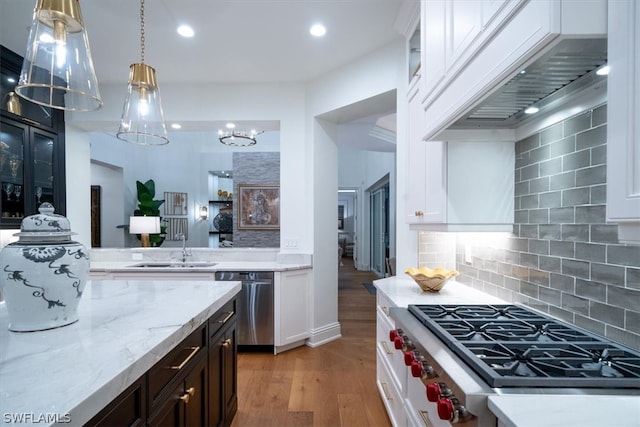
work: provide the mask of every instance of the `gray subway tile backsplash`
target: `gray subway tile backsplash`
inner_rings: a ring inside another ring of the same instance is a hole
[[[513,303],[522,303],[640,350],[640,247],[620,244],[617,238],[618,225],[606,223],[606,123],[607,111],[604,105],[551,126],[516,143],[514,218],[513,234],[505,234],[504,238],[469,236],[459,232],[456,238],[457,244],[450,256],[455,260],[458,253],[456,267],[461,273],[460,281]],[[473,262],[465,265],[463,254],[467,239],[472,239]],[[430,258],[421,245],[419,261]],[[421,232],[420,241],[431,235],[437,233]]]

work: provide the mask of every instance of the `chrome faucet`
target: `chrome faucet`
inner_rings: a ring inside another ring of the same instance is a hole
[[[191,255],[190,251],[187,250],[186,245],[186,237],[184,233],[177,233],[175,237],[182,240],[182,263],[186,262],[186,258]]]

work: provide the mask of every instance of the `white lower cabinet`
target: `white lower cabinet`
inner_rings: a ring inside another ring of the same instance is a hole
[[[391,373],[391,368],[386,363],[379,347],[377,348],[377,386],[391,422],[394,427],[405,426],[407,425],[404,407],[404,399],[400,390],[398,389]]]
[[[274,322],[275,332],[274,336],[276,352],[284,350],[303,343],[310,335],[311,321],[311,269],[276,272],[274,294],[275,299],[274,312]]]

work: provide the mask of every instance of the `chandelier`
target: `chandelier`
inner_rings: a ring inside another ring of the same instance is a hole
[[[260,131],[252,130],[248,132],[244,131],[235,131],[235,124],[229,122],[226,126],[228,130],[225,131],[221,130],[218,131],[218,138],[221,143],[226,145],[231,146],[245,147],[254,145],[257,143],[256,136],[264,132]]]

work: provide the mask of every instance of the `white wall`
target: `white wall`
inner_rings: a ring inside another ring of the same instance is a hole
[[[335,217],[337,210],[338,170],[337,149],[335,144],[336,132],[328,123],[319,124],[316,117],[397,88],[404,72],[404,42],[396,42],[389,45],[346,66],[308,84],[306,122],[309,130],[307,134],[313,145],[313,196],[314,210],[312,220],[314,224],[314,265],[313,276],[314,288],[313,344],[315,338],[320,343],[332,333],[337,333],[337,278],[338,260],[336,255],[337,245],[337,233],[335,233]]]

